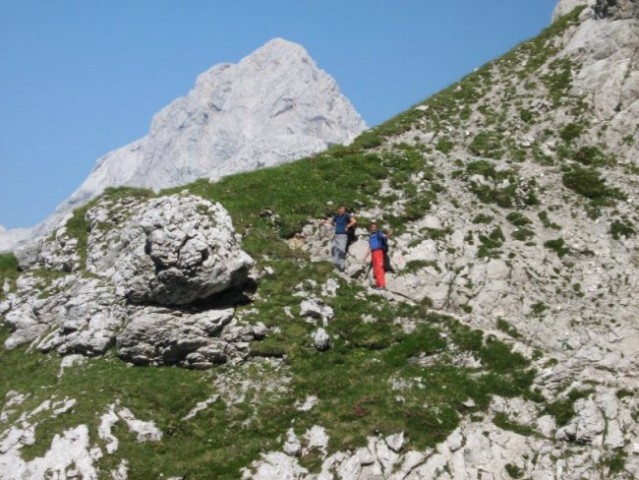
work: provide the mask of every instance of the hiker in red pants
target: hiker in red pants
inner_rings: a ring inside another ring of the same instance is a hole
[[[384,263],[384,257],[388,250],[388,244],[387,237],[383,232],[379,231],[376,223],[372,223],[370,227],[369,246],[369,250],[364,258],[365,261],[369,254],[371,255],[371,260],[375,281],[375,289],[386,290],[386,285]]]

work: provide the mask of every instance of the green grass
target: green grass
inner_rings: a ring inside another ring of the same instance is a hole
[[[523,436],[530,436],[534,434],[534,429],[529,426],[520,424],[510,419],[504,412],[499,412],[495,414],[493,419],[493,423],[498,427],[504,430],[511,431]]]
[[[501,254],[501,250],[499,250],[502,246],[505,240],[503,233],[500,227],[496,227],[487,235],[479,235],[479,239],[481,243],[478,252],[478,257],[482,258],[486,257],[491,258],[499,258]]]
[[[576,123],[568,123],[562,127],[559,133],[560,138],[565,142],[569,143],[576,139],[581,135],[584,130],[584,125]]]
[[[564,186],[589,199],[597,205],[610,206],[615,199],[626,199],[625,195],[618,189],[613,187],[609,187],[599,173],[593,169],[585,168],[578,165],[574,165],[563,173],[562,180]]]
[[[579,389],[572,389],[567,395],[550,403],[545,406],[545,413],[554,416],[558,426],[566,426],[575,415],[574,405],[577,400],[582,398],[586,398],[594,391],[589,389],[585,390]]]
[[[475,136],[470,144],[469,143],[468,149],[471,153],[477,156],[494,159],[501,159],[505,152],[503,145],[503,139],[500,134],[493,132],[480,132]]]
[[[96,462],[103,472],[116,467],[121,457],[130,461],[130,478],[157,478],[161,475],[186,475],[191,478],[237,479],[239,469],[258,457],[260,452],[282,448],[278,438],[292,426],[299,435],[315,424],[325,427],[331,439],[330,452],[364,446],[368,435],[405,432],[413,449],[433,446],[447,437],[467,413],[487,408],[492,394],[531,397],[530,387],[533,374],[526,360],[505,344],[461,324],[451,318],[433,314],[426,307],[397,304],[366,297],[360,287],[342,282],[337,296],[328,300],[336,315],[327,328],[333,347],[326,352],[315,351],[310,340],[311,327],[302,318],[285,319],[284,306],[296,311],[301,300],[293,295],[296,285],[309,278],[321,283],[333,274],[329,263],[311,263],[283,243],[267,223],[254,225],[249,244],[253,254],[279,273],[259,280],[259,298],[243,308],[254,311],[245,318],[281,328],[279,332],[251,345],[255,358],[277,356],[283,360],[282,369],[222,366],[205,372],[166,367],[126,367],[113,352],[66,371],[62,378],[57,377],[60,361],[56,355],[0,349],[0,361],[7,380],[0,385],[0,399],[9,389],[32,394],[21,409],[33,409],[47,398],[73,398],[78,402],[72,411],[55,418],[42,416],[36,429],[36,444],[22,449],[25,460],[43,455],[55,434],[78,423],[88,424],[91,438],[96,440],[99,417],[117,399],[143,421],[152,421],[166,434],[161,442],[137,443],[123,424],[114,430],[120,441],[119,451]],[[290,378],[282,393],[254,390],[245,401],[233,405],[223,398],[190,421],[180,421],[195,404],[219,392],[214,382],[228,375],[233,385],[247,379],[272,386],[282,376]],[[455,367],[453,359],[464,351],[480,359],[483,367],[476,369]],[[314,409],[303,414],[295,410],[295,402],[314,394],[320,401]],[[417,330],[407,335],[396,320],[416,322]],[[430,367],[421,367],[414,360],[423,356],[437,359]],[[470,410],[463,404],[471,397],[477,406]],[[0,341],[9,334],[4,326]],[[365,323],[364,315],[375,319]],[[404,385],[396,391],[392,385]]]
[[[10,291],[14,289],[16,280],[20,274],[18,261],[13,253],[7,253],[3,254],[0,254],[0,299],[4,298],[4,286],[6,281]]]
[[[544,244],[545,247],[556,252],[560,259],[561,258],[570,253],[570,249],[562,238],[557,238],[557,239],[546,241]]]
[[[509,222],[515,226],[519,227],[523,227],[532,223],[532,221],[523,214],[519,212],[511,212],[505,217]]]
[[[629,237],[633,236],[636,232],[633,224],[628,220],[614,220],[611,224],[610,229],[610,233],[612,237],[616,240],[618,240],[622,237]]]

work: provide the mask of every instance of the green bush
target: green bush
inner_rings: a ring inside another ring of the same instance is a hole
[[[534,232],[528,229],[524,228],[519,228],[512,233],[512,237],[517,240],[520,241],[526,241],[535,236]]]
[[[628,220],[622,221],[618,220],[614,220],[611,224],[610,229],[610,233],[615,240],[619,240],[622,236],[629,237],[635,234],[636,232],[632,223]]]
[[[532,223],[532,221],[520,212],[510,212],[506,217],[509,222],[515,226],[522,227],[528,225]]]
[[[496,322],[496,327],[500,330],[514,338],[521,338],[522,336],[517,330],[516,328],[503,318],[499,317]]]
[[[561,258],[571,252],[570,250],[562,238],[557,238],[557,239],[546,241],[544,244],[545,247],[552,250],[556,252],[559,257]]]
[[[578,399],[587,397],[594,391],[589,389],[587,390],[573,389],[564,397],[566,398],[559,399],[545,406],[545,413],[549,414],[555,417],[558,426],[561,427],[566,425],[575,416],[574,405]]]
[[[608,469],[608,474],[612,476],[622,472],[625,468],[627,457],[627,453],[622,450],[618,450],[606,457],[602,460],[602,464]]]
[[[523,436],[531,436],[534,432],[534,428],[530,426],[520,424],[512,420],[508,417],[506,413],[502,412],[497,412],[493,418],[493,422],[495,425],[503,430],[511,431]]]
[[[545,228],[549,228],[557,230],[561,230],[561,227],[553,222],[550,221],[547,211],[546,212],[545,210],[538,213],[538,216],[542,223]]]
[[[613,162],[608,159],[601,151],[599,148],[592,146],[584,146],[575,152],[573,156],[574,160],[586,166],[591,166],[595,167],[609,165]]]
[[[511,478],[516,479],[520,479],[524,477],[525,473],[521,468],[511,463],[509,463],[505,465],[505,467],[506,471]]]
[[[442,137],[444,138],[440,138],[435,147],[435,149],[445,154],[449,153],[454,147],[454,143],[447,137]]]
[[[535,118],[535,114],[531,111],[527,109],[520,109],[519,113],[521,120],[525,122],[526,123],[531,124],[534,122]]]
[[[502,143],[503,139],[501,135],[494,132],[479,132],[473,139],[468,148],[471,153],[477,156],[482,156],[487,158],[498,159],[502,158],[504,151]]]
[[[625,195],[617,189],[608,187],[605,182],[595,170],[583,168],[577,165],[575,165],[563,172],[562,179],[563,184],[568,188],[585,197],[605,204],[605,200],[612,199],[625,199]]]
[[[578,138],[582,133],[584,129],[583,125],[578,124],[574,123],[565,124],[561,129],[559,133],[561,139],[568,143],[569,143]]]
[[[501,253],[500,248],[505,240],[503,233],[500,227],[495,227],[490,233],[489,235],[479,235],[479,239],[481,244],[478,250],[478,257],[482,258],[486,257],[491,258],[498,258]]]
[[[477,216],[473,218],[472,223],[477,224],[487,224],[491,223],[494,217],[481,213],[477,215]]]

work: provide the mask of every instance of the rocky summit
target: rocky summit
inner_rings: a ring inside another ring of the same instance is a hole
[[[163,192],[132,188],[110,189],[81,208],[42,241],[0,257],[3,381],[0,385],[0,479],[44,478],[301,479],[307,480],[528,479],[639,479],[639,392],[638,211],[639,6],[635,0],[561,0],[547,29],[432,97],[341,146],[274,168],[227,176],[213,183],[204,179]],[[358,219],[357,238],[350,246],[344,273],[334,269],[329,252],[333,231],[324,219],[344,202]],[[372,289],[366,228],[374,221],[391,236],[386,290]]]
[[[322,150],[331,145],[348,143],[367,126],[347,98],[342,95],[334,79],[318,67],[303,46],[281,39],[273,39],[236,64],[219,64],[200,75],[188,95],[174,101],[154,116],[147,136],[108,153],[98,160],[86,180],[56,211],[32,232],[31,236],[46,235],[71,211],[102,192],[107,187],[128,186],[143,187],[156,190],[181,185],[200,178],[217,179],[226,175],[289,162]],[[0,251],[10,249],[26,238],[25,231],[0,232]]]

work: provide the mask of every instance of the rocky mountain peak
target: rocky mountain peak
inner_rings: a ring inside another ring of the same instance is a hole
[[[35,230],[36,237],[45,234],[54,228],[66,214],[111,186],[130,186],[150,188],[156,190],[185,184],[200,178],[216,179],[231,174],[284,163],[322,151],[332,144],[347,144],[367,126],[348,99],[342,95],[334,79],[318,67],[301,45],[276,37],[236,64],[226,63],[217,65],[198,76],[194,86],[185,97],[178,98],[154,116],[147,136],[107,154],[98,160],[89,176],[72,196]],[[1,232],[6,242],[11,243],[10,232]],[[0,237],[0,247],[11,248],[11,245],[3,245]]]
[[[299,61],[308,62],[313,62],[305,48],[299,44],[280,38],[274,38],[259,48],[249,57],[245,60],[258,63],[263,62],[286,62],[295,63]]]
[[[185,96],[174,101],[154,117],[147,137],[108,154],[100,160],[87,180],[73,196],[71,200],[92,197],[108,186],[126,185],[157,189],[184,184],[202,177],[214,179],[230,174],[278,164],[312,154],[332,144],[348,143],[366,126],[351,104],[340,92],[335,80],[317,67],[303,47],[282,39],[274,39],[238,63],[217,65],[199,76],[193,89]]]

